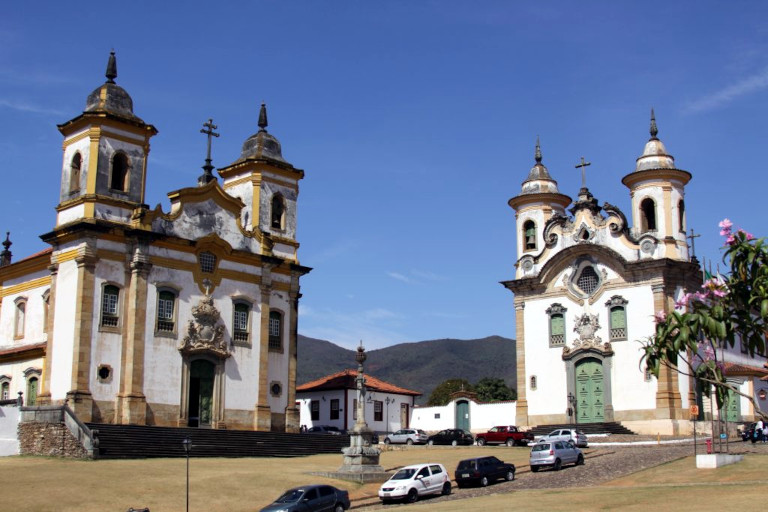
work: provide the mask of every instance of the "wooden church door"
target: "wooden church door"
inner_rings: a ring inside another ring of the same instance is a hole
[[[593,359],[588,359],[578,364],[576,368],[576,374],[578,395],[577,410],[577,423],[595,423],[604,421],[604,389],[602,365],[600,361]]]

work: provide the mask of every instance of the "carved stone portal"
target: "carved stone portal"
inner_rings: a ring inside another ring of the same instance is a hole
[[[227,342],[224,338],[224,327],[219,325],[220,314],[213,304],[213,299],[207,294],[200,301],[198,305],[192,308],[192,312],[194,319],[189,322],[187,335],[183,339],[178,351],[184,355],[209,354],[224,360],[231,355]]]
[[[599,348],[602,342],[601,338],[595,334],[600,327],[597,315],[593,315],[588,313],[584,313],[576,318],[575,326],[573,330],[574,332],[578,333],[579,337],[573,344],[573,348],[587,348],[592,347]]]

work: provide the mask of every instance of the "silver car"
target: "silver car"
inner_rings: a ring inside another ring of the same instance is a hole
[[[582,451],[578,448],[570,441],[540,441],[533,446],[530,455],[530,466],[532,472],[536,472],[542,467],[550,467],[555,470],[560,470],[563,464],[567,464],[584,465],[584,457]]]
[[[423,430],[417,429],[401,429],[386,436],[384,440],[384,444],[406,444],[410,445],[415,444],[424,444],[427,442],[428,436]]]
[[[553,441],[572,441],[577,447],[588,448],[588,438],[584,433],[575,429],[559,429],[553,431],[548,434],[537,439],[537,442],[542,441],[548,442]]]

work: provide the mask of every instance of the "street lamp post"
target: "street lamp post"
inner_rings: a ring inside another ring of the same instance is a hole
[[[186,512],[189,512],[189,460],[192,442],[189,436],[186,436],[182,441],[183,448],[186,454]]]
[[[569,405],[568,410],[569,420],[572,426],[574,422],[573,420],[576,410],[576,398],[573,394],[569,392],[568,395],[568,403]]]

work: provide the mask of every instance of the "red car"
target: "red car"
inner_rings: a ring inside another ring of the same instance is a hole
[[[507,426],[495,426],[485,433],[476,434],[476,441],[479,446],[487,444],[505,444],[508,446],[520,445],[525,446],[534,441],[534,436],[529,432],[523,432],[516,426],[511,425]]]

